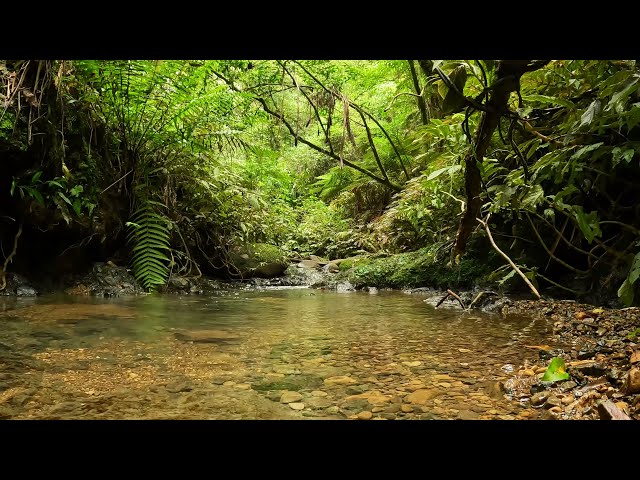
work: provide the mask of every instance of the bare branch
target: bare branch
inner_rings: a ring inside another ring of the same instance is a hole
[[[488,214],[485,220],[478,218],[475,219],[485,228],[490,242],[494,248],[510,265],[518,274],[524,281],[537,298],[540,299],[541,297],[539,293],[535,287],[514,262],[498,247],[493,238],[488,224],[490,214]]]

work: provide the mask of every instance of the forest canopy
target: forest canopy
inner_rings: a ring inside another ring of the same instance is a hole
[[[476,259],[491,268],[485,279],[499,287],[528,289],[518,271],[537,289],[548,289],[558,295],[580,297],[595,291],[616,297],[625,305],[637,304],[640,272],[640,205],[637,200],[640,165],[640,66],[633,60],[209,60],[0,60],[0,167],[0,231],[2,272],[45,269],[52,259],[82,251],[92,260],[117,259],[128,264],[147,290],[165,284],[170,274],[238,277],[236,253],[248,245],[271,245],[285,258],[318,255],[333,259],[359,255],[377,258],[428,250],[434,262],[455,273],[466,259]]]

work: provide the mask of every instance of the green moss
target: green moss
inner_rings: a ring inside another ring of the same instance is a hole
[[[486,263],[470,258],[463,259],[458,266],[448,267],[445,260],[437,260],[430,249],[425,248],[420,250],[391,256],[386,258],[368,259],[368,262],[359,263],[347,272],[347,279],[357,287],[371,286],[395,288],[429,286],[438,288],[461,287],[470,287],[490,271]]]
[[[255,260],[262,263],[274,263],[281,262],[285,261],[285,255],[279,247],[273,245],[262,243],[251,244],[251,249]]]
[[[639,335],[640,337],[640,327],[638,328],[637,328],[628,334],[627,337],[628,339],[634,341]]]
[[[278,381],[273,382],[267,381],[257,382],[252,384],[252,389],[263,392],[268,391],[286,390],[293,391],[297,391],[305,389],[310,389],[321,386],[323,383],[323,379],[315,375],[307,374],[303,374],[299,375],[289,375]]]

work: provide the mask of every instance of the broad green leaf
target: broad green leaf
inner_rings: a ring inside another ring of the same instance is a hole
[[[568,100],[552,96],[543,95],[535,94],[529,95],[523,95],[523,100],[528,101],[535,101],[543,103],[549,103],[562,106],[569,108],[575,107],[574,103]]]
[[[62,189],[66,188],[59,182],[54,180],[50,180],[46,182],[46,183],[50,185],[54,185]]]
[[[81,214],[81,202],[80,200],[76,198],[73,202],[72,207],[77,216],[80,216]]]
[[[640,253],[635,255],[629,273],[627,277],[620,287],[617,292],[618,296],[625,305],[626,306],[631,306],[633,302],[634,296],[634,284],[640,277]]]
[[[521,201],[521,209],[528,210],[534,212],[536,211],[536,207],[544,201],[544,191],[540,185],[536,184],[537,185],[531,186],[529,190],[524,196]]]
[[[628,165],[635,154],[635,149],[631,148],[623,150],[623,149],[619,147],[615,147],[612,151],[612,165],[614,168],[619,164],[621,160],[625,160]]]
[[[500,285],[502,285],[508,280],[514,276],[516,272],[512,269],[511,271],[504,276],[503,275],[502,279],[497,282]]]
[[[63,192],[58,191],[57,193],[67,204],[72,205],[72,203],[67,196],[62,193]]]
[[[599,142],[597,143],[588,145],[581,148],[569,158],[572,160],[576,160],[580,159],[583,155],[596,149],[603,145],[603,142]]]
[[[31,180],[32,185],[33,184],[37,182],[41,176],[43,172],[41,171],[37,171],[33,176]]]
[[[426,180],[429,181],[434,179],[438,177],[444,173],[448,173],[451,175],[461,169],[461,164],[456,164],[458,165],[449,166],[436,170],[432,172],[428,175]]]
[[[588,214],[585,214],[582,207],[574,205],[571,209],[577,221],[579,227],[588,242],[591,243],[595,237],[600,237],[601,233],[597,213],[597,211],[593,211]]]
[[[44,200],[41,194],[37,189],[30,187],[25,187],[25,189],[40,205],[44,206]]]
[[[554,357],[551,361],[541,380],[541,381],[546,382],[555,382],[562,381],[570,379],[570,375],[565,371],[566,366],[564,360],[559,357]]]
[[[584,125],[588,125],[592,123],[593,119],[600,113],[602,104],[600,100],[596,99],[589,106],[586,111],[582,114],[580,126]]]
[[[626,101],[631,94],[635,92],[638,88],[638,83],[640,80],[640,75],[634,75],[626,81],[624,86],[622,90],[615,93],[612,97],[607,106],[607,110],[613,108],[617,113],[621,113],[623,111]]]

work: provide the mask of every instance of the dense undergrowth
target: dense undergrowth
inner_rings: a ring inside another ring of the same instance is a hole
[[[518,61],[97,61],[9,60],[0,62],[0,231],[2,276],[11,271],[56,273],[83,268],[92,261],[110,259],[130,266],[148,289],[165,282],[169,274],[233,276],[238,270],[238,250],[257,243],[278,246],[281,256],[298,257],[314,254],[334,259],[360,255],[365,259],[340,265],[357,285],[466,287],[479,280],[514,289],[527,288],[487,239],[487,231],[472,217],[468,247],[463,226],[471,215],[486,220],[496,244],[537,288],[570,297],[583,297],[595,291],[628,305],[637,302],[640,271],[640,217],[636,181],[640,172],[640,70],[635,61],[578,60]]]

